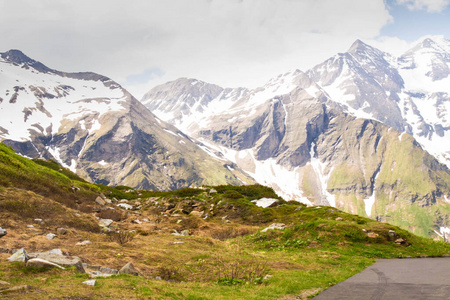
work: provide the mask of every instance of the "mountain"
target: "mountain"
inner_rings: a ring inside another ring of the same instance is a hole
[[[397,129],[413,135],[416,140],[430,153],[434,155],[440,162],[450,166],[450,122],[448,117],[450,110],[450,41],[439,37],[425,39],[397,58],[370,46],[360,41],[356,41],[347,53],[339,54],[316,66],[307,72],[308,76],[320,85],[330,96],[333,100],[346,106],[346,111],[356,116],[377,120]]]
[[[347,52],[334,57],[304,73],[298,70],[277,76],[262,87],[252,90],[244,90],[243,96],[237,97],[238,90],[218,88],[216,94],[190,96],[193,79],[180,79],[155,88],[149,91],[142,100],[156,115],[184,129],[187,134],[220,152],[243,169],[260,183],[271,186],[286,199],[294,199],[310,204],[335,206],[349,212],[400,225],[424,236],[441,235],[450,221],[450,170],[442,164],[445,151],[435,157],[424,151],[425,145],[418,140],[417,124],[405,117],[405,94],[410,93],[408,80],[403,74],[408,71],[400,64],[401,60],[357,40]],[[185,102],[197,103],[204,98],[209,99],[202,104],[202,110],[179,112],[171,108],[182,107]],[[448,139],[445,135],[445,113],[442,109],[442,118],[434,121],[442,122],[442,139]],[[225,90],[233,97],[222,98],[220,93]],[[168,119],[161,107],[173,113]],[[424,115],[425,111],[417,109],[415,115]],[[435,134],[429,141],[438,141]],[[213,86],[202,82],[201,86]],[[178,87],[172,90],[169,85]],[[163,94],[157,91],[168,91]]]
[[[230,162],[219,158],[213,158],[181,131],[157,118],[128,92],[118,84],[109,78],[93,73],[66,73],[51,69],[16,50],[11,50],[0,55],[0,141],[11,146],[19,153],[28,157],[54,159],[83,177],[97,183],[109,185],[124,185],[144,189],[159,189],[166,190],[205,184],[240,184],[253,181]]]

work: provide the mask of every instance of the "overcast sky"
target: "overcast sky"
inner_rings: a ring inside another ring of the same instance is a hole
[[[450,0],[212,0],[0,0],[0,52],[17,49],[52,68],[68,72],[91,71],[108,76],[122,84],[138,98],[155,85],[181,77],[191,77],[227,87],[255,87],[263,84],[272,77],[293,69],[306,70],[339,52],[345,52],[357,38],[391,52],[400,52],[423,35],[441,35],[450,39]]]

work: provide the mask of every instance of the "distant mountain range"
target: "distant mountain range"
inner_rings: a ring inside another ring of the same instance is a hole
[[[173,126],[157,118],[128,92],[118,84],[109,78],[93,73],[67,73],[50,69],[41,63],[31,59],[18,50],[11,50],[0,55],[0,141],[11,146],[19,153],[28,157],[41,157],[55,160],[93,182],[111,185],[126,185],[138,188],[167,190],[205,184],[238,184],[254,182],[249,176],[240,172],[233,163],[210,157],[191,139]]]
[[[112,79],[93,73],[67,73],[51,69],[16,50],[0,53],[0,140],[24,156],[54,159],[90,181],[110,185],[127,185],[135,188],[166,190],[205,185],[261,183],[272,187],[287,200],[296,200],[315,205],[331,205],[349,212],[392,223],[424,236],[436,236],[450,230],[450,97],[450,42],[441,38],[427,38],[398,58],[357,40],[349,49],[304,72],[297,70],[280,75],[258,89],[226,88],[193,79],[182,78],[156,87],[149,91],[140,102]]]
[[[258,182],[272,187],[285,198],[318,205],[332,205],[350,212],[402,225],[423,235],[439,234],[449,226],[450,220],[450,119],[450,41],[440,38],[427,38],[399,57],[395,57],[357,40],[346,53],[341,53],[305,72],[297,70],[276,77],[260,88],[252,89],[238,88],[230,89],[192,79],[182,78],[153,88],[141,100],[150,110],[162,119],[176,126],[190,136],[215,149],[248,173]]]

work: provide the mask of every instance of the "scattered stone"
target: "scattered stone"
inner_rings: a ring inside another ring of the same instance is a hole
[[[145,219],[142,219],[143,222],[148,222],[152,219],[143,218]]]
[[[105,228],[110,226],[114,221],[111,219],[101,219],[100,218],[99,223],[100,226]]]
[[[375,238],[379,236],[380,235],[374,232],[370,232],[366,234],[368,235],[367,236],[370,238]]]
[[[46,235],[46,239],[49,240],[51,240],[55,238],[57,236],[55,235],[56,234],[50,233]]]
[[[204,211],[193,211],[189,214],[196,217],[202,217],[202,216],[204,213]]]
[[[0,280],[0,290],[2,290],[8,288],[11,284],[5,281]]]
[[[362,231],[366,233],[368,231],[366,229],[362,229]]]
[[[127,210],[133,210],[133,206],[126,203],[120,203],[115,206],[117,206]]]
[[[119,274],[128,274],[132,275],[139,276],[139,272],[135,269],[134,265],[130,262],[127,263],[127,264],[122,267],[119,271]]]
[[[175,241],[177,242],[173,242],[173,244],[184,244],[184,242],[180,241]]]
[[[31,286],[27,285],[23,285],[21,286],[17,286],[13,287],[0,291],[1,294],[5,294],[12,293],[16,292],[27,291],[31,289]]]
[[[34,222],[38,223],[42,223],[43,221],[43,219],[37,218],[33,220],[35,221]]]
[[[142,224],[142,222],[138,219],[130,221],[135,224]]]
[[[265,232],[269,230],[272,230],[277,229],[282,230],[286,228],[286,225],[282,223],[274,223],[272,224],[268,227],[262,230],[261,232]]]
[[[255,200],[251,201],[251,202],[260,207],[265,208],[274,206],[279,201],[278,199],[270,198],[262,198],[258,200]]]
[[[264,276],[263,280],[268,280],[272,278],[274,276],[272,275],[268,275],[268,274]]]
[[[50,250],[44,253],[52,254],[61,255],[63,255],[63,253],[61,249],[53,249],[51,250]]]
[[[104,201],[108,204],[112,204],[112,200],[110,199],[104,199]]]
[[[65,268],[55,263],[39,258],[34,258],[29,260],[28,260],[26,264],[28,266],[30,266],[38,268],[51,268],[56,267],[61,269],[65,269]]]
[[[182,219],[179,219],[179,221],[178,219],[176,223],[178,224],[182,222]]]
[[[299,211],[303,209],[301,206],[300,206],[296,208],[295,211]]]
[[[159,276],[157,276],[156,275],[155,280],[161,280],[163,279]]]
[[[178,232],[178,231],[174,229],[174,233],[172,233],[172,235],[181,236],[189,236],[189,230],[183,230],[180,232]]]
[[[104,200],[105,198],[106,200],[106,196],[102,193],[100,193],[99,197]]]
[[[65,256],[61,254],[51,253],[50,251],[48,252],[41,252],[29,253],[29,255],[28,255],[30,259],[39,259],[51,262],[52,263],[65,267],[70,267],[74,266],[80,272],[85,273],[82,263],[80,258],[76,256]],[[53,249],[56,250],[60,250],[58,249]],[[54,251],[57,252],[59,251]]]
[[[408,245],[407,241],[406,240],[402,238],[399,238],[395,240],[395,243],[399,245]]]
[[[95,200],[95,202],[99,205],[103,206],[106,205],[106,201],[100,197],[97,197]]]
[[[325,224],[320,224],[317,226],[319,229],[324,227],[327,225]]]
[[[29,258],[27,254],[27,253],[24,248],[22,248],[17,251],[11,256],[7,259],[11,262],[26,262]]]
[[[342,217],[338,217],[334,220],[339,221],[343,221],[343,218]]]
[[[67,229],[65,228],[57,228],[57,235],[63,235],[67,234]]]
[[[96,280],[94,279],[90,280],[88,280],[81,283],[88,285],[89,286],[95,286],[96,282]]]
[[[171,217],[181,217],[181,215],[179,214],[172,214]]]
[[[212,190],[211,188],[209,192],[210,194],[217,193],[217,189],[216,191],[213,187]]]
[[[393,230],[389,230],[388,234],[389,238],[390,241],[394,241],[398,239],[399,238],[401,237]]]
[[[32,225],[27,225],[27,228],[34,228],[34,226]]]
[[[89,240],[87,240],[80,242],[76,243],[77,246],[85,246],[91,243]]]
[[[6,235],[7,235],[7,230],[2,228],[1,226],[0,229],[0,238]]]
[[[126,203],[129,201],[126,199],[122,199],[118,202],[121,203]]]

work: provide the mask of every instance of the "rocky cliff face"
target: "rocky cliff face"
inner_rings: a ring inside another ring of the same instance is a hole
[[[196,113],[195,119],[179,115],[167,120],[186,129],[188,134],[215,149],[225,157],[234,162],[260,183],[271,186],[283,197],[317,205],[331,205],[347,211],[397,224],[426,236],[440,234],[441,228],[449,227],[450,217],[450,170],[445,166],[446,146],[442,147],[439,155],[432,156],[422,149],[430,145],[419,139],[421,128],[429,129],[435,134],[427,139],[432,145],[444,141],[450,142],[446,133],[446,92],[432,93],[425,97],[441,104],[432,106],[441,117],[432,121],[439,124],[427,126],[417,120],[429,112],[425,106],[420,107],[417,95],[411,92],[410,78],[406,74],[415,68],[408,69],[404,66],[408,58],[395,58],[357,40],[347,53],[339,54],[305,73],[299,70],[281,75],[260,88],[248,90],[240,97],[231,97],[221,106],[217,105],[217,97],[203,105],[205,113]],[[161,98],[154,91],[166,88],[162,86],[150,91],[143,100],[154,109],[155,114],[163,116],[157,106],[150,104],[165,102],[178,105],[189,97],[189,86],[182,79],[176,83],[185,86],[182,97],[175,89]],[[433,67],[441,72],[437,78],[437,71],[423,74],[432,80],[442,80],[442,68]],[[440,139],[435,139],[438,130]],[[413,50],[414,55],[422,56]]]
[[[54,159],[85,177],[95,182],[110,185],[125,185],[145,189],[176,189],[192,185],[252,182],[250,178],[240,172],[229,162],[212,157],[194,143],[190,138],[174,127],[157,118],[138,101],[118,84],[106,77],[91,73],[65,73],[53,70],[29,58],[19,51],[13,50],[1,54],[0,65],[0,110],[2,117],[0,121],[0,138],[4,143],[12,146],[18,153],[30,157],[40,157]]]

